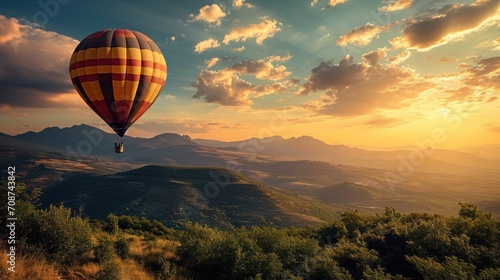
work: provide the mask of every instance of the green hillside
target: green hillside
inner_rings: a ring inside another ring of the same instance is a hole
[[[43,206],[62,203],[74,209],[82,209],[84,215],[94,218],[104,218],[110,213],[143,217],[159,220],[168,226],[178,226],[187,220],[215,226],[223,227],[262,224],[264,220],[282,226],[292,225],[296,226],[316,224],[333,219],[336,212],[340,209],[268,187],[228,169],[207,167],[180,167],[149,165],[141,168],[109,175],[83,174],[73,176],[45,190],[42,199]]]

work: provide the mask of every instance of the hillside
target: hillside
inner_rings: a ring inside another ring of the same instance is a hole
[[[314,195],[315,195],[317,199],[327,203],[347,203],[369,201],[373,200],[376,197],[373,193],[362,186],[354,183],[346,182],[341,183],[330,186],[314,191]]]
[[[409,166],[412,170],[408,172],[408,163],[402,167],[401,159],[389,160],[391,152],[380,152],[385,159],[363,160],[365,165],[376,165],[382,162],[389,163],[395,167],[389,170],[382,168],[374,168],[309,160],[298,160],[288,156],[275,156],[257,153],[255,149],[274,146],[273,142],[288,141],[279,137],[273,137],[262,139],[253,138],[251,142],[239,142],[240,147],[230,147],[220,148],[204,146],[184,135],[166,133],[148,139],[142,138],[127,138],[125,145],[125,153],[115,155],[112,147],[116,137],[93,127],[82,125],[63,129],[51,128],[38,133],[26,133],[23,137],[31,140],[22,140],[6,135],[2,136],[2,162],[4,166],[16,164],[18,168],[19,183],[24,183],[31,187],[47,188],[77,174],[108,175],[131,170],[153,164],[196,167],[209,166],[232,169],[265,185],[272,186],[285,192],[316,199],[315,190],[346,182],[356,184],[373,194],[373,199],[363,201],[346,199],[342,200],[345,207],[380,212],[387,206],[393,206],[406,213],[420,211],[451,215],[456,212],[458,202],[467,201],[483,205],[494,213],[495,217],[500,217],[500,191],[498,187],[500,180],[500,173],[492,168],[497,167],[494,163],[490,169],[469,169],[463,165],[459,165],[461,160],[471,159],[469,164],[475,164],[474,157],[467,154],[453,153],[457,164],[449,163],[443,165],[441,161],[426,157],[425,166]],[[292,141],[299,143],[309,142],[312,150],[316,144],[328,149],[328,145],[309,137],[299,137]],[[363,150],[345,147],[351,151],[353,155]],[[297,207],[283,199],[281,203],[293,208]],[[39,143],[50,144],[54,147],[43,146]],[[441,156],[440,150],[436,150],[434,154]],[[336,207],[338,203],[331,200],[332,205]],[[72,135],[72,140],[64,139]],[[482,159],[477,162],[481,166]]]
[[[233,171],[224,168],[180,167],[150,165],[138,169],[106,175],[89,174],[73,176],[64,181],[44,190],[42,201],[44,206],[61,203],[74,209],[83,209],[83,213],[92,218],[105,218],[110,212],[122,215],[144,216],[150,219],[156,219],[170,226],[178,226],[187,220],[222,227],[262,224],[262,218],[279,226],[318,224],[323,220],[332,219],[337,208],[308,200],[304,198],[266,187]]]

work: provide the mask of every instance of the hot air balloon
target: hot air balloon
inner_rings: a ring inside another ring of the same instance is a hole
[[[156,99],[165,83],[167,75],[167,67],[165,59],[157,45],[149,38],[140,32],[123,29],[109,29],[96,32],[88,36],[79,43],[72,55],[69,68],[71,81],[79,94],[89,107],[113,129],[118,136],[118,140],[115,144],[115,152],[119,153],[123,152],[123,144],[121,140],[128,128],[144,114]]]

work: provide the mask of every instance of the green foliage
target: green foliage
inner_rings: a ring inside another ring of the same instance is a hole
[[[130,250],[129,246],[130,242],[128,239],[121,237],[117,239],[114,244],[114,248],[116,253],[120,258],[125,259],[127,258],[130,252]]]
[[[189,224],[180,236],[181,245],[177,252],[181,265],[189,270],[195,278],[208,279],[339,279],[496,279],[500,265],[500,224],[489,215],[484,213],[472,205],[463,204],[459,217],[447,217],[425,214],[401,214],[389,206],[382,215],[368,216],[362,215],[358,212],[347,212],[341,215],[341,219],[316,230],[287,228],[281,229],[269,225],[258,227],[222,230],[196,224]]]
[[[485,213],[472,204],[463,203],[457,217],[447,217],[422,213],[403,214],[388,206],[383,214],[368,216],[355,211],[343,213],[340,219],[320,228],[279,228],[269,225],[246,228],[231,228],[224,230],[198,224],[187,224],[184,230],[177,231],[167,228],[160,222],[137,217],[109,215],[105,221],[92,223],[98,229],[103,229],[113,235],[123,231],[155,239],[159,237],[181,241],[176,253],[177,258],[167,259],[163,253],[143,260],[142,264],[159,279],[169,279],[179,271],[195,279],[300,279],[304,280],[327,279],[389,279],[393,280],[412,279],[500,279],[500,223],[489,214]],[[58,262],[64,266],[69,265],[91,249],[91,228],[87,219],[71,215],[71,210],[62,206],[51,206],[47,209],[37,210],[35,205],[40,191],[26,192],[22,186],[17,189],[19,197],[18,232],[21,254],[42,254],[49,261]],[[129,254],[129,240],[118,236],[115,241],[101,238],[93,249],[95,260],[104,266],[97,274],[95,279],[123,279],[120,265],[111,261],[115,254],[126,259]]]
[[[500,279],[500,268],[487,268],[489,269],[482,270],[479,274],[477,279],[480,280],[495,280]]]
[[[310,271],[309,280],[326,280],[331,279],[348,280],[352,279],[351,275],[346,269],[342,267],[333,259],[334,251],[332,247],[328,246],[327,248],[321,249],[311,262],[310,265]]]
[[[98,240],[98,244],[94,247],[94,257],[96,261],[97,262],[102,264],[111,260],[115,253],[115,250],[113,241],[107,238],[102,238]]]
[[[43,254],[48,260],[55,261],[65,264],[70,264],[75,260],[75,256],[79,256],[91,250],[91,230],[87,219],[71,215],[71,209],[60,206],[51,206],[47,209],[41,210],[34,210],[34,207],[27,207],[19,214],[19,227],[18,231],[19,237],[24,240],[20,244],[22,249],[28,252],[38,252]]]
[[[332,248],[332,258],[339,263],[340,266],[343,267],[349,271],[355,279],[361,278],[366,267],[374,267],[378,259],[378,254],[376,250],[366,248],[366,245],[360,242],[353,242],[346,239],[342,239],[341,241]]]
[[[119,280],[123,279],[123,274],[120,267],[118,263],[114,262],[109,262],[104,265],[103,269],[102,269],[97,272],[96,279],[99,280]]]
[[[175,266],[163,257],[158,257],[160,258],[155,259],[147,264],[147,265],[159,280],[167,280],[169,279],[176,274],[176,270]]]
[[[154,219],[153,220],[149,220],[143,217],[140,218],[135,216],[117,216],[118,225],[119,229],[132,233],[142,233],[151,234],[157,236],[170,236],[168,237],[174,236],[174,230],[166,227],[165,225],[158,221]]]
[[[119,230],[118,218],[117,216],[113,214],[109,214],[107,217],[106,222],[104,229],[107,232],[113,235],[117,234]]]
[[[306,277],[313,271],[316,275],[314,280],[329,274],[334,280],[336,275],[343,275],[347,277],[341,279],[349,279],[348,274],[339,267],[332,258],[328,258],[323,254],[319,254],[320,248],[317,240],[309,237],[303,236],[301,232],[291,229],[279,229],[269,226],[236,229],[232,231],[224,231],[197,224],[189,224],[181,238],[181,245],[177,252],[181,264],[189,269],[197,279],[244,279],[250,277],[254,278],[267,279]]]
[[[459,216],[466,219],[468,218],[473,220],[478,219],[491,219],[492,215],[491,214],[487,214],[482,211],[478,209],[477,205],[469,203],[458,203],[461,207],[459,211]]]
[[[412,257],[408,257],[409,262],[413,264],[416,268],[418,272],[423,278],[427,280],[446,279],[473,279],[475,275],[475,267],[472,265],[456,258],[457,257],[445,257],[445,261],[442,263],[437,262],[431,258],[421,258],[414,256],[410,256]]]

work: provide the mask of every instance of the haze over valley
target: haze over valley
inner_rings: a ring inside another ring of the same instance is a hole
[[[330,145],[308,136],[285,139],[279,136],[261,139],[255,138],[234,142],[199,139],[192,139],[186,135],[167,133],[150,138],[124,137],[126,153],[116,155],[112,149],[116,137],[95,127],[80,125],[68,128],[48,128],[38,132],[30,132],[14,136],[2,135],[2,166],[16,164],[23,183],[30,187],[41,187],[45,194],[42,201],[45,205],[62,203],[75,209],[83,208],[86,215],[102,218],[111,212],[124,214],[145,215],[171,225],[176,225],[187,218],[210,224],[222,225],[226,224],[247,225],[260,222],[261,217],[282,225],[299,225],[320,223],[336,218],[334,213],[348,209],[358,209],[365,212],[383,212],[387,205],[404,212],[425,212],[443,214],[453,214],[457,212],[459,202],[472,202],[500,216],[500,164],[497,158],[500,146],[477,147],[473,150],[441,150],[428,146],[421,150],[376,151],[340,145]],[[483,151],[488,151],[488,157],[481,157]],[[190,209],[189,217],[185,216],[186,209]]]

